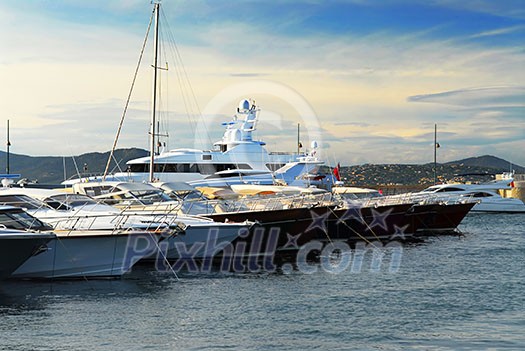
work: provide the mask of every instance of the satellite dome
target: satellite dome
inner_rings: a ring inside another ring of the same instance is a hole
[[[317,149],[318,147],[318,145],[317,140],[316,142],[315,140],[311,142],[311,148],[313,149]]]
[[[239,111],[241,111],[246,110],[246,111],[250,110],[250,101],[246,99],[242,100],[241,101],[239,104]]]

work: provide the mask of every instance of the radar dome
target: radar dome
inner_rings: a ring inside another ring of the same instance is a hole
[[[245,110],[250,110],[250,104],[249,100],[245,99],[239,103],[239,109],[240,111]]]
[[[316,142],[315,140],[311,142],[311,148],[313,149],[317,149],[318,147],[318,145],[317,140]]]

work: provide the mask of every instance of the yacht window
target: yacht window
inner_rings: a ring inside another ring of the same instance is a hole
[[[283,163],[267,163],[266,166],[270,171],[275,171],[281,168],[286,165]]]
[[[149,165],[143,164],[130,164],[128,168],[130,172],[135,172],[140,173],[149,172]]]
[[[464,191],[464,189],[455,187],[446,187],[448,188],[443,188],[435,192],[449,192]]]
[[[480,192],[472,194],[472,197],[476,198],[489,197],[493,196],[492,194],[483,192]]]
[[[5,228],[21,230],[27,229],[28,227],[20,223],[9,216],[5,213],[0,213],[0,225],[5,227]]]
[[[140,200],[143,204],[147,205],[159,202],[171,201],[171,198],[161,191],[136,191],[138,192],[133,192],[134,197]]]
[[[207,154],[203,154],[205,155],[202,155],[202,160],[212,160],[212,155]]]
[[[176,163],[170,164],[155,164],[154,171],[158,173],[193,173],[212,174],[216,172],[227,170],[242,169],[252,169],[251,165],[245,164],[223,163]],[[142,168],[138,167],[132,167],[135,165],[131,165],[131,172],[147,172],[149,168],[147,167]]]
[[[9,205],[17,207],[21,207],[27,209],[39,209],[46,206],[43,203],[35,199],[29,197],[25,195],[5,195],[0,197],[0,204],[5,205]]]
[[[203,174],[211,174],[215,172],[215,166],[212,164],[208,164],[204,163],[202,164],[198,164],[198,171]]]
[[[55,209],[61,211],[66,211],[70,210],[70,207],[63,203],[59,201],[55,201],[49,199],[45,201],[46,204]]]
[[[65,194],[61,195],[56,195],[49,197],[44,200],[48,205],[57,209],[71,209],[68,207],[79,207],[87,205],[95,205],[98,203],[86,196],[75,194]],[[56,207],[51,204],[53,202],[60,204],[68,208],[60,208]]]
[[[27,229],[32,229],[37,230],[41,229],[48,230],[53,229],[34,217],[21,210],[15,210],[17,211],[12,211],[0,213],[0,224],[5,226],[6,228],[22,230]]]
[[[72,206],[97,205],[97,202],[90,198],[89,197],[77,194],[66,194],[64,195],[58,195],[53,197],[53,198],[64,199],[66,203]]]
[[[83,187],[83,191],[87,196],[94,197],[109,193],[111,191],[116,191],[110,186],[96,186],[94,187]]]

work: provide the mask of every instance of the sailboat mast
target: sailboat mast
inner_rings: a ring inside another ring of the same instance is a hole
[[[437,184],[437,145],[437,124],[435,124],[434,133],[434,185]]]
[[[154,181],[154,162],[155,150],[156,142],[155,144],[156,126],[156,117],[157,85],[158,52],[159,18],[159,11],[160,5],[159,1],[154,3],[155,19],[154,44],[154,62],[153,66],[154,72],[153,79],[152,102],[152,110],[150,132],[150,158],[149,177],[149,181],[152,182]]]
[[[6,166],[6,173],[9,174],[10,172],[10,145],[11,147],[9,132],[9,120],[7,120],[7,146],[6,151],[7,151],[6,155],[7,159]]]
[[[300,123],[298,123],[297,126],[297,153],[299,156],[300,152],[300,147],[301,149],[300,142]]]

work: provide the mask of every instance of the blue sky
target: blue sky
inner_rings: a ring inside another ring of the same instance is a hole
[[[232,115],[238,100],[244,97],[254,98],[262,108],[258,137],[266,141],[271,151],[294,151],[296,125],[301,122],[305,146],[315,139],[322,145],[321,155],[331,164],[390,163],[431,163],[433,156],[432,142],[434,123],[438,124],[440,147],[437,161],[449,161],[466,157],[492,154],[525,166],[525,1],[397,1],[393,0],[315,1],[166,1],[162,3],[163,13],[178,47],[191,88],[166,84],[167,96],[163,99],[165,126],[170,135],[169,147],[197,147],[197,141],[208,145],[221,136],[221,123]],[[0,0],[0,106],[5,120],[10,119],[12,152],[33,155],[70,155],[110,149],[124,105],[151,12],[150,1],[26,1],[21,4]],[[147,147],[151,72],[147,71],[152,58],[147,53],[118,147]],[[192,119],[206,125],[206,138],[190,132]],[[196,102],[185,108],[183,94],[188,94]]]

